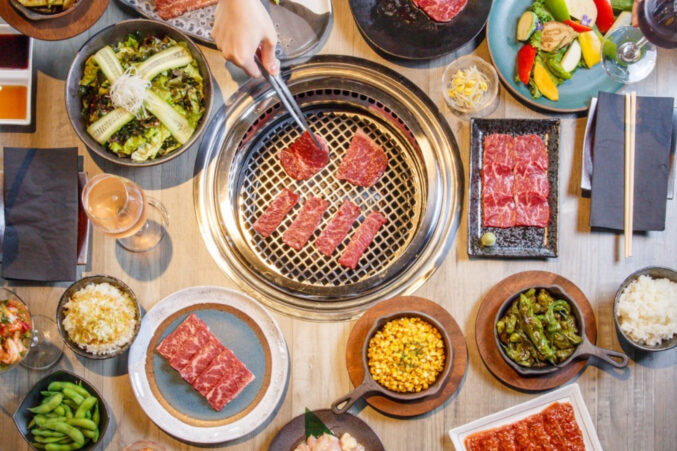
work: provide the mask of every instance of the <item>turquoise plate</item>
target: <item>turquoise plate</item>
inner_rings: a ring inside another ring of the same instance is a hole
[[[244,294],[219,287],[192,287],[173,293],[154,306],[144,317],[137,337],[130,349],[128,367],[133,390],[140,405],[151,420],[168,433],[182,440],[202,444],[221,443],[245,436],[269,420],[284,397],[289,371],[289,355],[283,335],[272,317],[255,301]],[[218,412],[161,357],[154,351],[159,343],[192,312],[209,326],[211,332],[245,364],[256,377],[239,395]]]
[[[516,55],[522,43],[515,39],[516,26],[519,18],[533,1],[527,0],[501,0],[493,2],[487,25],[488,44],[492,60],[503,83],[514,95],[534,108],[556,113],[584,113],[589,107],[591,98],[596,97],[599,91],[618,92],[624,85],[614,81],[608,77],[601,64],[598,64],[591,69],[580,69],[575,72],[571,79],[566,81],[558,87],[560,100],[555,102],[542,97],[538,99],[534,99],[525,85],[514,81]]]

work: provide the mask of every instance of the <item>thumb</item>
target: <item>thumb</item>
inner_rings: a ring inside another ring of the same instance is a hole
[[[267,37],[262,41],[261,50],[261,60],[264,66],[271,75],[278,75],[280,68],[280,64],[275,55],[276,41],[277,40]]]

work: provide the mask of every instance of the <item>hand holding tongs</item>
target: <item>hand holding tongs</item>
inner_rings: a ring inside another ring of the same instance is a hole
[[[280,75],[271,75],[263,64],[257,52],[254,58],[262,74],[270,84],[271,84],[278,95],[282,103],[295,121],[304,132],[308,132],[318,149],[322,149],[322,146],[317,138],[309,128],[309,126],[301,110],[283,79]]]

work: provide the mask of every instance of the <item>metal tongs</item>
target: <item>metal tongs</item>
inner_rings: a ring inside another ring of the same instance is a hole
[[[275,76],[270,74],[263,64],[258,53],[255,56],[255,61],[264,77],[273,87],[284,106],[298,125],[304,132],[308,132],[318,149],[322,149],[322,146],[317,138],[312,131],[311,131],[302,111],[294,98],[284,80],[279,74]]]

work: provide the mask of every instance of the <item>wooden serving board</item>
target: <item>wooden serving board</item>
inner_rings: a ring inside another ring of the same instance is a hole
[[[37,39],[52,41],[68,39],[85,31],[97,22],[108,6],[110,0],[80,0],[81,4],[76,5],[73,11],[58,18],[42,20],[29,20],[13,7],[9,0],[0,0],[0,16],[12,27],[24,34]]]
[[[452,316],[441,306],[427,299],[413,296],[400,296],[378,303],[365,312],[355,324],[348,338],[346,354],[347,366],[350,378],[354,386],[358,386],[362,381],[364,373],[363,357],[362,353],[364,342],[375,321],[385,315],[405,311],[417,311],[425,313],[433,317],[442,325],[449,336],[452,348],[452,366],[446,382],[437,394],[425,397],[418,400],[405,402],[393,400],[383,395],[376,395],[365,397],[365,401],[374,408],[386,414],[401,417],[410,417],[419,415],[429,412],[445,403],[457,392],[466,374],[468,357],[465,339],[460,328]]]
[[[492,374],[507,385],[518,390],[531,391],[543,391],[557,387],[567,382],[577,375],[585,366],[588,359],[584,358],[572,362],[561,370],[547,374],[529,377],[520,375],[506,363],[497,347],[494,332],[497,312],[506,300],[515,294],[536,286],[559,286],[577,303],[585,324],[585,331],[588,338],[592,343],[596,343],[597,329],[593,309],[585,295],[577,286],[567,279],[554,273],[542,271],[528,271],[515,274],[498,283],[488,292],[478,310],[475,327],[475,336],[478,349],[483,361]]]

